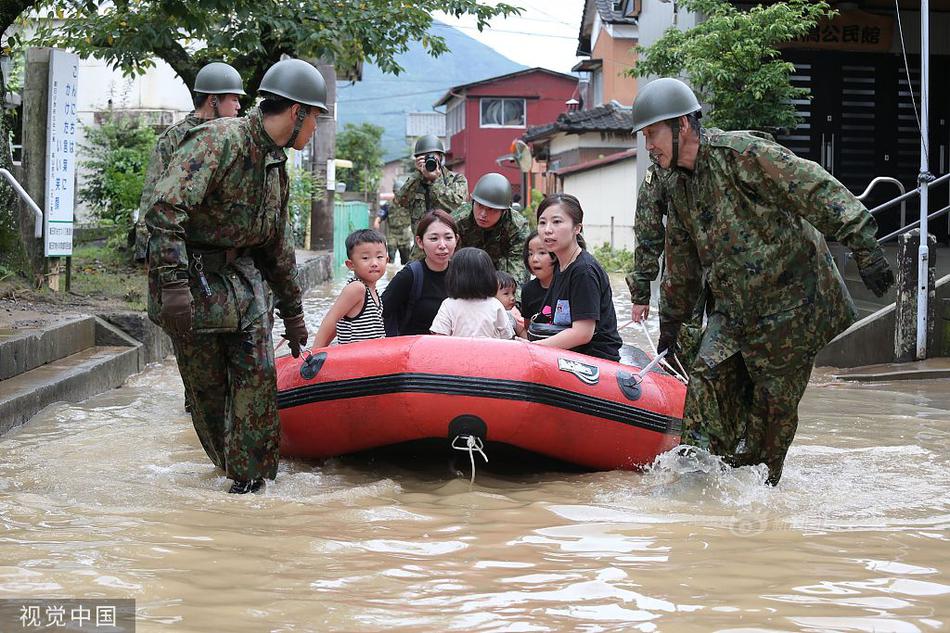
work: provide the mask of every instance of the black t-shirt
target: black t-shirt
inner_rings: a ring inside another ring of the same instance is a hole
[[[612,292],[608,276],[593,256],[585,250],[580,253],[575,261],[562,272],[556,261],[554,276],[546,304],[551,306],[554,324],[569,326],[575,321],[592,319],[596,321],[594,334],[590,342],[572,350],[595,357],[618,361],[622,342],[617,327],[616,315],[612,301]]]
[[[445,281],[447,270],[438,272],[430,270],[423,259],[423,280],[421,296],[414,304],[403,335],[429,334],[431,324],[447,294]],[[384,314],[401,314],[408,307],[413,281],[413,273],[408,265],[397,272],[385,289],[381,297],[383,305]]]
[[[535,278],[521,285],[521,314],[527,321],[541,310],[547,289],[542,287],[538,279]]]

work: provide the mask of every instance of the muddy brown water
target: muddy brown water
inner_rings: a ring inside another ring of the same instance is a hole
[[[667,454],[647,473],[479,472],[473,486],[438,462],[429,465],[360,457],[316,463],[285,461],[264,494],[236,497],[225,494],[228,481],[207,462],[182,407],[181,384],[172,361],[132,378],[125,386],[77,405],[55,405],[0,441],[0,598],[135,598],[139,631],[823,631],[902,632],[947,630],[950,617],[950,458],[950,387],[942,380],[861,385],[828,383],[817,371],[801,405],[801,425],[780,487],[767,489],[760,469],[721,470],[712,458],[689,462]],[[341,285],[335,281],[308,295],[308,314],[314,327]],[[619,277],[615,287],[621,324],[630,314]],[[628,341],[645,347],[641,333],[624,329]]]

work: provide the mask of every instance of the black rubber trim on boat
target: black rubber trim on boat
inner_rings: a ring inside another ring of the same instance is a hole
[[[542,404],[618,422],[661,433],[678,433],[681,426],[680,419],[618,402],[598,398],[568,390],[535,383],[479,377],[453,376],[418,373],[405,373],[352,379],[304,386],[277,393],[278,408],[283,409],[319,402],[400,393],[427,393],[479,397]]]

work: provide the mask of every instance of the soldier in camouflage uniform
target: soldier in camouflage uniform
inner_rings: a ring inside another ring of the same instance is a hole
[[[651,164],[648,168],[643,181],[639,187],[634,228],[636,241],[633,268],[627,275],[625,279],[631,294],[632,309],[631,318],[636,324],[648,319],[650,309],[651,283],[659,274],[659,260],[663,253],[666,233],[663,219],[668,213],[668,194],[663,186],[670,176],[670,172]],[[705,291],[697,304],[691,319],[680,328],[675,355],[685,366],[689,365],[696,354],[702,334],[706,300]],[[669,365],[678,371],[677,362],[668,357]],[[670,349],[669,356],[675,351]],[[661,323],[661,330],[666,329]]]
[[[404,265],[410,261],[410,253],[414,244],[413,225],[408,208],[398,205],[395,199],[390,203],[386,220],[387,224],[386,231],[388,247],[399,252],[400,263]],[[400,176],[394,179],[394,193],[399,191],[405,182],[405,178]],[[394,252],[390,257],[390,261],[395,262]]]
[[[662,285],[661,320],[677,326],[690,318],[705,279],[714,301],[696,360],[691,364],[682,442],[711,450],[737,465],[763,463],[769,468],[768,482],[774,486],[780,480],[785,457],[797,429],[797,407],[807,385],[816,352],[855,320],[854,308],[821,235],[829,235],[850,248],[866,285],[880,297],[895,279],[875,236],[877,224],[858,199],[817,164],[800,158],[778,144],[744,133],[700,128],[699,105],[690,88],[676,79],[658,79],[642,88],[633,106],[635,129],[643,131],[652,160],[671,172],[670,209],[666,231],[666,269]],[[664,347],[675,345],[675,326],[661,337]],[[744,432],[747,450],[738,456],[735,451]]]
[[[508,272],[520,283],[527,281],[527,273],[523,260],[524,245],[529,232],[527,221],[523,215],[511,210],[511,184],[502,174],[490,173],[481,177],[473,190],[471,202],[461,205],[453,215],[459,230],[458,248],[475,247],[487,251],[497,270]]]
[[[231,493],[253,492],[277,475],[279,427],[276,399],[276,376],[265,283],[272,289],[292,353],[296,358],[307,341],[288,208],[287,146],[301,150],[314,134],[319,114],[327,112],[325,80],[313,66],[300,60],[286,58],[268,69],[259,85],[263,102],[244,118],[222,118],[189,130],[155,189],[155,201],[146,218],[149,230],[150,284],[149,312],[177,342],[179,368],[191,392],[193,422],[202,444],[214,463],[234,481]]]
[[[411,244],[416,227],[426,212],[438,208],[451,214],[464,203],[468,193],[468,185],[465,176],[449,171],[444,165],[444,146],[438,138],[432,135],[425,135],[417,139],[414,145],[415,171],[407,177],[403,185],[396,191],[394,202],[396,206],[408,211],[410,223],[409,235]],[[422,254],[418,248],[413,248],[412,257],[421,258]],[[430,163],[427,168],[427,158]],[[435,167],[431,171],[428,167]]]
[[[240,74],[232,66],[221,62],[213,62],[201,68],[196,75],[193,100],[196,109],[179,122],[166,129],[158,138],[146,172],[140,204],[139,218],[134,227],[134,239],[133,256],[136,262],[145,262],[147,255],[148,231],[145,225],[145,217],[152,204],[155,185],[163,174],[172,155],[177,149],[182,139],[189,130],[206,121],[222,117],[235,117],[241,109],[239,96],[246,96]]]

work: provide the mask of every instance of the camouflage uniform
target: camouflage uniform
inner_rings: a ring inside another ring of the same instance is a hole
[[[395,195],[394,204],[398,207],[408,210],[412,233],[427,211],[433,208],[439,208],[451,214],[463,204],[468,196],[468,185],[465,176],[455,173],[443,168],[442,172],[430,185],[418,171],[414,171]]]
[[[145,222],[145,217],[152,205],[154,189],[165,170],[171,157],[178,147],[185,134],[192,128],[205,122],[192,112],[183,120],[167,128],[158,138],[152,153],[145,176],[143,190],[140,202],[139,218],[134,227],[134,245],[133,254],[135,261],[142,262],[146,260],[147,254],[148,232]]]
[[[520,284],[528,280],[523,259],[524,244],[529,233],[527,221],[522,214],[509,209],[503,211],[497,223],[491,229],[483,229],[476,223],[473,213],[473,204],[469,202],[458,208],[453,215],[459,230],[457,249],[465,247],[476,247],[486,251],[491,258],[497,270],[509,272]]]
[[[387,221],[388,240],[389,244],[399,251],[401,264],[408,264],[410,257],[410,252],[414,244],[413,233],[413,226],[408,209],[398,204],[394,200],[390,205]]]
[[[634,228],[636,241],[633,268],[625,277],[633,305],[650,305],[651,283],[659,274],[659,260],[663,253],[666,233],[664,223],[669,207],[669,193],[664,185],[672,178],[670,172],[651,163],[639,188]],[[698,300],[692,318],[680,328],[677,356],[687,368],[694,358],[702,336],[704,316],[706,308],[706,292]]]
[[[179,340],[179,369],[192,391],[193,421],[202,444],[216,465],[224,469],[230,479],[246,481],[277,476],[279,427],[276,403],[276,377],[265,281],[274,292],[277,308],[284,318],[302,314],[301,291],[297,278],[293,237],[289,222],[286,154],[264,131],[261,112],[255,108],[244,118],[222,118],[190,130],[155,188],[155,201],[146,218],[150,234],[150,317],[157,319],[161,309],[162,285],[188,278],[193,300],[193,335]],[[212,295],[203,291],[202,279],[206,280]]]
[[[671,210],[666,229],[666,273],[662,286],[661,317],[680,324],[689,318],[706,281],[715,302],[691,374],[684,416],[683,442],[704,447],[738,464],[766,463],[773,485],[780,479],[783,463],[797,428],[797,407],[809,379],[815,353],[856,319],[854,308],[819,230],[850,247],[860,268],[883,256],[875,239],[877,223],[856,198],[817,164],[798,157],[780,145],[745,133],[703,129],[694,170],[675,170],[670,189]],[[734,455],[744,432],[748,453]]]

